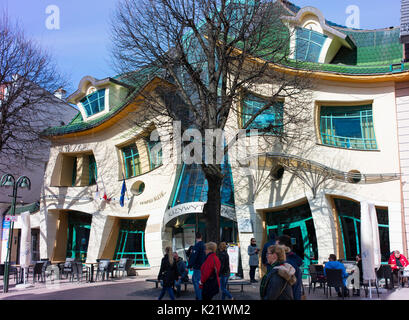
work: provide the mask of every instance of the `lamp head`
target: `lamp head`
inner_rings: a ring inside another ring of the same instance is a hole
[[[11,174],[7,174],[3,176],[1,180],[1,186],[8,187],[13,187],[14,185],[15,180],[13,176]]]
[[[29,191],[31,188],[31,182],[29,178],[25,176],[21,177],[20,177],[18,181],[18,187],[23,188],[28,188]]]

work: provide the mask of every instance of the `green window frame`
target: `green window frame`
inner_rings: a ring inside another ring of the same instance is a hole
[[[162,165],[162,149],[161,147],[158,151],[157,149],[157,145],[161,145],[160,139],[159,141],[152,141],[148,140],[147,143],[149,156],[150,164],[150,170],[152,170]]]
[[[107,89],[102,89],[88,95],[82,99],[80,101],[83,106],[86,113],[87,117],[89,117],[97,113],[102,112],[105,108],[105,90]]]
[[[125,147],[121,149],[122,153],[124,166],[125,170],[125,178],[128,178],[137,176],[141,174],[141,165],[138,150],[135,144],[133,144]]]
[[[145,240],[144,238],[145,234],[146,220],[130,220],[122,219],[117,244],[114,256],[115,260],[120,260],[122,258],[127,258],[133,261],[132,265],[137,266],[150,267],[147,257],[145,247]]]
[[[360,106],[321,106],[320,111],[320,129],[321,141],[323,145],[333,146],[346,149],[367,150],[377,150],[377,145],[374,128],[373,121],[372,105],[364,105]]]
[[[278,101],[267,109],[261,114],[256,117],[253,121],[247,128],[250,129],[256,129],[264,133],[267,133],[275,135],[281,135],[283,132],[283,108],[284,104],[282,101]],[[249,93],[244,96],[242,107],[242,127],[246,124],[254,114],[264,107],[267,102],[266,99],[261,97],[254,94]]]
[[[89,185],[95,185],[97,180],[97,167],[96,160],[94,156],[95,155],[89,155]]]
[[[322,48],[327,38],[327,36],[318,32],[314,31],[310,29],[302,28],[296,28],[296,50],[295,54],[296,60],[311,62],[318,62],[320,54],[321,54]]]
[[[75,186],[76,185],[77,173],[77,157],[74,157],[73,165],[72,178],[72,186]]]

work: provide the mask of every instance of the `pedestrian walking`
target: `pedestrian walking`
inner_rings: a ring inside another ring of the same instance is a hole
[[[202,300],[201,288],[200,288],[199,284],[201,277],[201,267],[206,257],[204,244],[202,240],[202,236],[200,232],[196,232],[196,242],[192,250],[189,258],[188,267],[189,269],[193,269],[192,281],[194,288],[196,300]]]
[[[219,245],[218,249],[217,256],[219,259],[221,264],[220,271],[220,287],[222,294],[220,299],[224,300],[227,295],[228,299],[233,300],[233,298],[229,291],[227,289],[227,283],[230,276],[230,267],[229,256],[226,250],[227,246],[226,242],[221,242]]]
[[[259,264],[259,257],[258,255],[260,250],[257,247],[255,238],[251,238],[250,245],[248,246],[249,264],[250,269],[249,274],[251,283],[257,283],[257,280],[255,280],[255,271]]]
[[[219,277],[221,264],[219,259],[216,254],[217,244],[213,242],[205,243],[205,250],[206,258],[201,268],[201,275],[200,286],[202,290],[202,300],[207,301],[211,300],[220,290],[220,279]]]
[[[273,245],[268,248],[267,253],[267,261],[271,266],[268,273],[262,278],[260,285],[260,296],[262,300],[293,300],[292,284],[296,283],[295,270],[291,265],[285,262],[286,259],[285,248],[279,245]]]
[[[172,247],[166,247],[164,256],[162,259],[160,269],[158,276],[158,280],[162,281],[162,289],[160,294],[158,300],[161,300],[164,296],[167,291],[171,299],[171,300],[175,300],[173,289],[174,281],[178,278],[178,273],[176,263],[173,256]]]

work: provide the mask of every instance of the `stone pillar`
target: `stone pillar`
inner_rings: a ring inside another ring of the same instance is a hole
[[[329,254],[336,254],[337,250],[336,243],[336,229],[332,212],[331,206],[326,197],[324,192],[317,193],[315,200],[311,195],[307,195],[308,200],[312,215],[315,229],[318,248],[318,260],[321,264],[323,261],[328,259]]]
[[[96,262],[96,259],[99,259],[101,254],[102,254],[106,243],[113,225],[113,220],[107,216],[103,215],[99,212],[92,213],[92,220],[87,252],[87,257],[86,262]]]
[[[257,245],[260,250],[259,259],[259,266],[261,267],[261,248],[263,236],[262,220],[260,216],[256,213],[253,204],[245,204],[243,205],[237,205],[235,206],[239,234],[240,252],[244,278],[249,278],[249,262],[248,247],[250,244],[250,239],[255,238],[257,242]],[[260,267],[255,275],[260,274]]]

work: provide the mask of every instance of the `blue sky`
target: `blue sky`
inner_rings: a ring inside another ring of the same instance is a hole
[[[68,90],[75,90],[82,77],[90,75],[100,79],[116,74],[109,62],[110,58],[110,38],[109,34],[110,26],[110,18],[116,6],[117,0],[0,0],[0,10],[6,10],[12,19],[17,19],[28,36],[37,40],[53,54],[61,71],[69,77],[71,86]],[[360,28],[367,29],[374,29],[400,25],[400,0],[295,0],[292,2],[301,7],[312,6],[319,8],[327,19],[338,24],[345,25],[349,14],[346,13],[346,8],[351,5],[359,6],[360,16]],[[60,30],[49,30],[46,26],[46,20],[50,15],[46,13],[46,8],[51,5],[56,5],[60,11]]]

